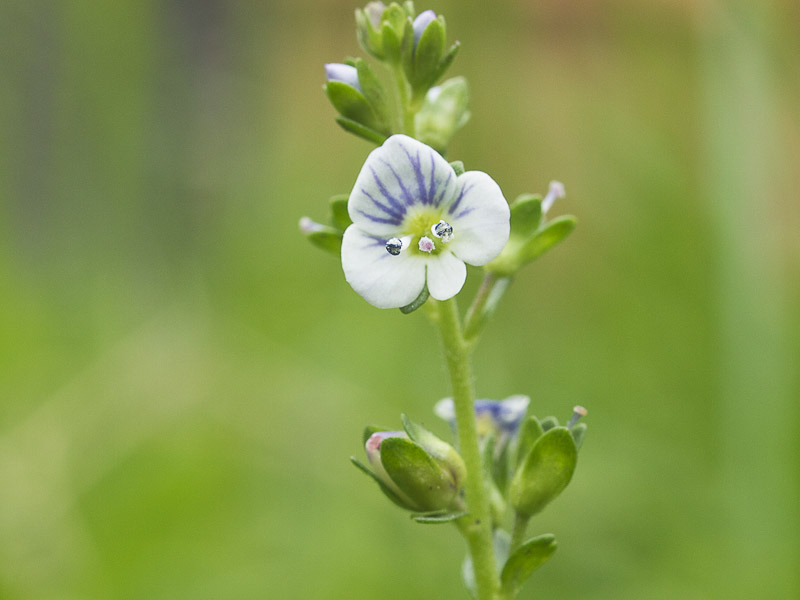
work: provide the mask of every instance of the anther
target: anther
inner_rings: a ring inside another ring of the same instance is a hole
[[[436,237],[441,239],[445,243],[449,243],[453,238],[453,228],[450,224],[443,220],[440,220],[439,222],[431,227],[432,234]]]
[[[572,428],[582,417],[586,416],[588,412],[587,409],[581,406],[575,406],[573,410],[574,412],[567,425],[567,428]]]
[[[398,238],[390,238],[386,243],[386,249],[389,254],[396,256],[400,254],[402,247],[402,240]]]

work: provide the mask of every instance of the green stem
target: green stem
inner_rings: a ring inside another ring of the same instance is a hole
[[[395,78],[399,96],[401,123],[401,131],[407,135],[416,138],[415,112],[411,104],[409,96],[408,84],[401,65],[395,65],[394,70]]]
[[[471,345],[464,340],[456,301],[452,299],[438,303],[438,322],[451,382],[456,415],[459,449],[468,473],[465,485],[466,497],[469,514],[459,525],[467,540],[473,564],[478,600],[493,600],[499,587],[494,555],[488,497],[483,483],[482,466],[474,407],[475,396],[471,363]]]
[[[509,555],[511,555],[523,543],[527,530],[529,521],[529,517],[527,517],[516,514],[514,520],[512,535],[510,544]]]

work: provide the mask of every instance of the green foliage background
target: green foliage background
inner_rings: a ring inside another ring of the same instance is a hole
[[[455,530],[414,525],[350,465],[364,423],[398,424],[401,410],[445,434],[430,409],[448,390],[435,335],[422,316],[373,309],[347,287],[336,259],[312,248],[296,230],[299,216],[324,217],[328,195],[349,191],[370,146],[340,131],[322,92],[323,65],[357,53],[351,2],[90,0],[5,0],[0,12],[0,599],[237,599],[464,598],[458,572],[464,550]],[[800,397],[800,168],[800,10],[795,2],[657,0],[436,2],[429,6],[446,15],[450,37],[465,44],[451,72],[471,81],[473,120],[451,146],[451,158],[493,175],[510,199],[523,192],[544,191],[550,178],[564,181],[569,195],[554,211],[578,214],[581,224],[568,241],[521,274],[476,355],[479,393],[487,397],[529,393],[536,414],[566,417],[577,402],[588,407],[590,429],[572,486],[534,522],[532,532],[555,532],[561,546],[522,598],[636,599],[792,598],[800,592],[798,401]]]

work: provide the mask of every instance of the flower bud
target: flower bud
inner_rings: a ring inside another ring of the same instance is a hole
[[[381,143],[388,132],[385,114],[385,103],[380,85],[372,72],[363,60],[357,59],[354,65],[331,63],[325,65],[325,69],[327,82],[324,87],[324,91],[339,114],[336,121],[348,131],[377,143]]]
[[[467,473],[463,461],[454,448],[423,428],[404,417],[404,424],[409,432],[393,431],[381,431],[372,433],[366,441],[365,448],[372,471],[368,472],[379,484],[386,495],[401,507],[417,512],[429,512],[460,508],[460,494]],[[353,460],[363,470],[368,469]]]
[[[436,19],[436,13],[432,10],[428,9],[419,14],[413,21],[414,45],[415,50],[418,45],[421,37],[425,30],[431,22]]]
[[[446,80],[442,85],[431,88],[427,93],[422,107],[416,116],[415,122],[419,139],[440,152],[444,151],[455,133],[470,119],[470,113],[468,109],[469,97],[467,82],[462,76]]]
[[[359,82],[357,70],[354,66],[338,63],[329,63],[325,65],[326,77],[328,81],[339,81],[351,86],[361,92],[363,91]]]

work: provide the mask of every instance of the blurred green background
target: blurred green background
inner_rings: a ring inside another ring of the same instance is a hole
[[[3,0],[0,14],[0,599],[236,599],[465,598],[458,572],[464,545],[453,528],[415,526],[350,465],[364,423],[396,424],[401,410],[444,434],[431,405],[449,392],[436,337],[423,315],[373,309],[348,288],[336,259],[311,247],[296,231],[300,215],[323,219],[330,194],[348,192],[371,146],[340,131],[322,90],[324,64],[357,54],[352,1]],[[475,356],[479,396],[531,395],[534,412],[567,417],[576,402],[589,407],[589,432],[575,479],[560,500],[534,521],[532,532],[555,532],[561,549],[535,576],[522,598],[605,599],[800,598],[800,378],[800,6],[795,2],[657,0],[436,2],[427,5],[447,17],[449,37],[464,43],[451,75],[464,74],[471,84],[473,120],[451,145],[451,157],[494,176],[510,199],[523,192],[544,192],[551,178],[565,182],[568,195],[553,211],[576,213],[581,223],[569,240],[519,276]],[[472,273],[465,294],[470,295],[480,277]]]

